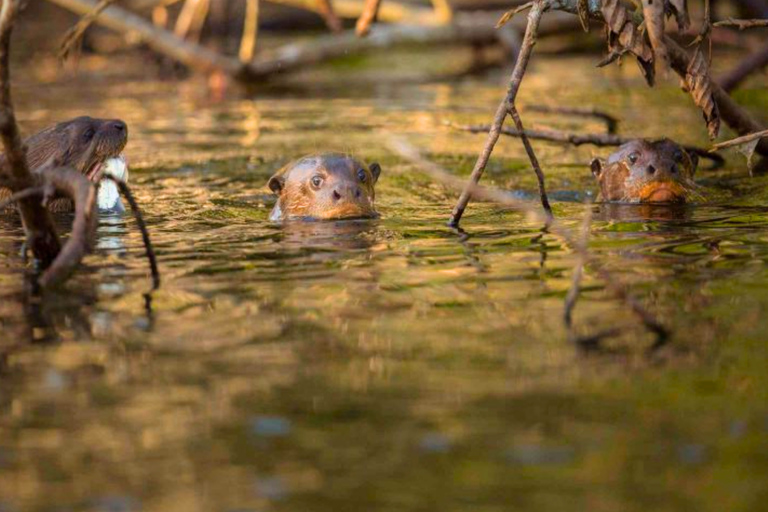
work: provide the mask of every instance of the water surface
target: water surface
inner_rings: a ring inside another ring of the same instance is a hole
[[[503,90],[504,75],[497,73],[456,81],[338,80],[331,69],[314,83],[212,101],[195,81],[180,83],[101,75],[98,62],[75,77],[54,76],[42,83],[34,70],[19,71],[16,92],[20,120],[27,132],[82,113],[128,121],[132,185],[143,207],[159,257],[164,286],[147,302],[143,296],[150,284],[140,238],[130,217],[103,217],[96,251],[64,289],[31,299],[25,287],[19,224],[4,218],[0,228],[0,511],[78,511],[595,510],[760,510],[768,498],[768,405],[767,394],[768,220],[764,177],[749,178],[743,161],[731,157],[725,169],[698,174],[711,201],[675,210],[595,207],[589,246],[600,262],[673,332],[668,344],[652,352],[653,338],[589,267],[575,315],[575,332],[584,335],[619,326],[623,330],[596,354],[586,355],[568,344],[561,314],[577,259],[571,246],[518,213],[490,204],[472,203],[459,233],[444,226],[456,195],[387,150],[386,134],[401,135],[456,174],[467,175],[484,138],[451,130],[444,122],[488,122]],[[630,67],[593,71],[590,57],[549,58],[536,60],[520,94],[521,111],[528,126],[600,131],[600,122],[527,113],[524,105],[551,102],[602,107],[620,117],[622,133],[671,137],[685,143],[707,145],[705,128],[689,99],[671,82],[649,91]],[[293,158],[318,150],[347,150],[384,167],[377,191],[380,220],[276,225],[267,221],[273,199],[264,186],[271,173]],[[587,163],[610,150],[534,143],[547,174],[557,216],[576,230],[594,190]],[[518,140],[502,139],[488,169],[487,182],[532,196],[536,185]],[[756,108],[766,102],[765,84],[758,83],[739,98]]]

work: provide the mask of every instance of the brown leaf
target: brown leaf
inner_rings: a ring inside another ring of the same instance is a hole
[[[720,119],[718,107],[713,95],[712,84],[712,80],[709,74],[709,67],[700,46],[695,51],[686,71],[685,84],[687,90],[691,95],[696,105],[701,109],[708,128],[709,135],[711,139],[715,139],[719,131],[720,123]]]
[[[615,56],[630,53],[636,57],[648,84],[653,85],[655,75],[653,65],[654,56],[653,51],[648,41],[635,25],[627,8],[618,0],[602,0],[601,11],[607,27],[607,40],[610,57],[615,61]]]
[[[687,9],[687,0],[667,0],[666,7],[667,15],[674,15],[679,30],[687,31],[690,26],[690,20]]]
[[[656,62],[661,65],[662,71],[666,71],[669,67],[669,58],[664,40],[665,20],[665,13],[664,0],[642,0],[643,13],[648,36],[653,50]]]

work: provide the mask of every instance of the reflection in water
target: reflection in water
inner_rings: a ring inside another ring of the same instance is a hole
[[[674,331],[671,343],[647,361],[648,333],[636,328],[611,341],[614,357],[583,357],[567,344],[561,317],[576,258],[563,241],[514,213],[490,204],[471,204],[461,233],[444,226],[455,196],[378,146],[374,130],[400,131],[448,168],[466,175],[483,140],[444,128],[444,119],[484,123],[499,99],[494,79],[445,85],[384,85],[314,91],[306,96],[206,103],[190,84],[90,82],[86,76],[59,83],[17,89],[25,128],[31,130],[80,113],[123,118],[132,126],[128,154],[135,172],[134,187],[151,230],[165,281],[147,311],[144,294],[150,284],[141,239],[130,216],[102,217],[97,252],[65,287],[40,299],[25,289],[19,225],[0,217],[0,510],[146,511],[323,510],[759,510],[765,498],[768,388],[765,323],[768,246],[763,178],[747,179],[744,169],[724,169],[734,187],[728,208],[715,203],[680,208],[596,205],[589,249]],[[273,224],[267,220],[272,200],[264,185],[276,168],[302,154],[332,150],[350,151],[386,167],[376,191],[380,220]],[[686,101],[660,103],[627,66],[601,74],[573,72],[592,63],[581,58],[532,69],[520,102],[556,96],[565,104],[592,103],[598,84],[603,104],[624,120],[627,133],[668,136],[687,142],[700,114]],[[577,230],[593,182],[587,167],[590,149],[537,145],[553,193],[556,215]],[[574,322],[590,332],[638,324],[588,268]],[[526,193],[537,190],[521,145],[503,140],[488,169],[488,181]],[[551,116],[545,121],[565,130],[596,131]],[[606,89],[604,80],[621,80],[627,87]]]

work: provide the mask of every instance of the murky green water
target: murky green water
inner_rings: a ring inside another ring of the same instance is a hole
[[[150,285],[139,236],[130,217],[103,218],[97,251],[64,289],[35,302],[24,293],[19,225],[5,218],[0,229],[0,511],[114,511],[563,510],[754,511],[764,509],[768,494],[768,267],[768,215],[764,177],[748,178],[743,161],[733,157],[725,169],[698,175],[713,201],[681,210],[595,209],[590,249],[674,333],[668,345],[649,353],[653,338],[588,268],[574,320],[579,334],[615,327],[626,329],[600,353],[586,356],[567,343],[561,313],[576,261],[572,248],[520,215],[490,204],[471,204],[460,234],[443,227],[456,196],[386,150],[386,133],[400,134],[456,173],[467,174],[484,138],[445,128],[444,121],[487,122],[498,101],[504,79],[500,73],[457,82],[399,83],[362,77],[336,84],[321,73],[312,85],[215,102],[200,92],[200,83],[117,81],[86,68],[71,82],[20,73],[16,91],[20,119],[28,132],[81,113],[127,120],[133,187],[144,208],[160,260],[164,283],[148,305],[142,296]],[[622,118],[622,132],[707,144],[699,115],[672,81],[656,95],[644,88],[631,67],[596,72],[587,57],[537,60],[521,92],[521,105],[552,101],[606,108]],[[349,150],[384,167],[377,194],[381,220],[277,226],[266,221],[272,200],[263,186],[271,173],[291,158],[323,149]],[[577,228],[585,209],[579,201],[594,189],[586,162],[607,151],[536,144],[559,217]],[[519,141],[501,140],[488,174],[488,182],[530,193],[536,188]],[[600,123],[524,113],[528,126],[596,131]],[[762,81],[740,96],[760,113],[768,101]]]

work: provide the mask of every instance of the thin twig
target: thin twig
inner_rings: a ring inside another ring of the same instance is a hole
[[[241,62],[247,62],[253,59],[255,51],[257,37],[258,33],[259,15],[259,0],[246,0],[246,9],[243,30],[239,52],[239,57]]]
[[[768,27],[768,19],[741,19],[727,18],[726,20],[718,21],[713,24],[714,27],[722,27],[735,28],[742,30],[753,28],[764,28]]]
[[[726,141],[718,143],[712,146],[709,151],[713,152],[732,147],[737,146],[760,139],[764,138],[768,138],[768,130],[764,130],[762,131],[753,133],[739,137]]]
[[[549,219],[553,218],[552,210],[546,192],[545,179],[544,175],[529,139],[526,134],[521,119],[517,110],[512,103],[508,109],[508,113],[513,120],[521,136],[522,141],[532,166],[537,177],[540,200],[543,207]]]
[[[364,37],[369,33],[371,25],[375,21],[382,0],[366,0],[363,11],[357,21],[356,26],[356,33],[358,37]]]
[[[93,23],[98,17],[100,13],[116,0],[100,0],[98,4],[89,12],[82,17],[77,23],[66,32],[61,44],[58,55],[61,60],[65,60],[71,55],[78,53],[83,36],[85,32]]]
[[[593,107],[558,107],[543,105],[525,105],[523,109],[548,114],[562,114],[571,116],[590,117],[601,119],[605,122],[607,134],[615,134],[618,128],[619,122],[618,118],[606,112]]]
[[[332,32],[337,33],[341,32],[343,30],[343,26],[341,20],[335,12],[331,0],[317,0],[318,12],[324,20],[326,25]]]
[[[451,214],[449,225],[457,227],[465,209],[471,198],[471,190],[480,180],[491,154],[500,135],[501,129],[508,111],[508,106],[514,104],[519,88],[527,67],[536,39],[538,28],[545,5],[543,0],[536,0],[533,5],[528,15],[528,21],[521,49],[511,76],[507,93],[497,109],[491,129],[488,134],[485,145],[478,158],[468,182]]]
[[[534,2],[532,1],[521,5],[509,10],[503,14],[497,22],[494,28],[500,28],[510,21],[517,14],[525,10],[529,9],[533,7]]]
[[[15,193],[8,197],[4,200],[0,201],[0,212],[16,202],[20,201],[29,197],[40,196],[44,194],[44,187],[33,187],[31,188],[25,189]]]
[[[645,327],[656,335],[655,347],[665,343],[671,332],[659,322],[654,315],[642,306],[629,291],[628,286],[601,266],[597,259],[579,244],[579,238],[566,226],[556,219],[549,219],[543,215],[536,202],[516,198],[509,193],[495,188],[472,184],[470,191],[474,197],[499,203],[525,214],[536,221],[547,223],[549,231],[559,236],[580,255],[584,258],[585,265],[591,263],[595,265],[598,276],[604,281],[606,288],[629,307],[641,321]],[[399,138],[391,137],[388,142],[391,150],[416,166],[440,183],[456,190],[466,190],[466,186],[461,179],[449,173],[438,165],[424,158],[416,148]]]
[[[122,194],[130,205],[138,227],[141,233],[150,267],[152,278],[152,290],[156,290],[160,287],[161,281],[155,252],[142,214],[140,208],[133,195],[127,183],[112,176],[106,174],[105,178],[114,182],[117,186]]]
[[[620,146],[637,139],[637,137],[624,137],[612,134],[592,133],[580,134],[554,130],[524,130],[529,139],[541,140],[577,146],[587,144],[599,147],[611,147]],[[711,153],[710,150],[693,146],[683,146],[687,151],[714,162],[714,169],[725,163],[724,159],[718,155]],[[473,133],[487,133],[492,126],[483,124],[475,125],[466,125],[447,122],[448,126],[456,129]],[[521,132],[515,128],[502,127],[501,134],[512,137],[521,137]]]

